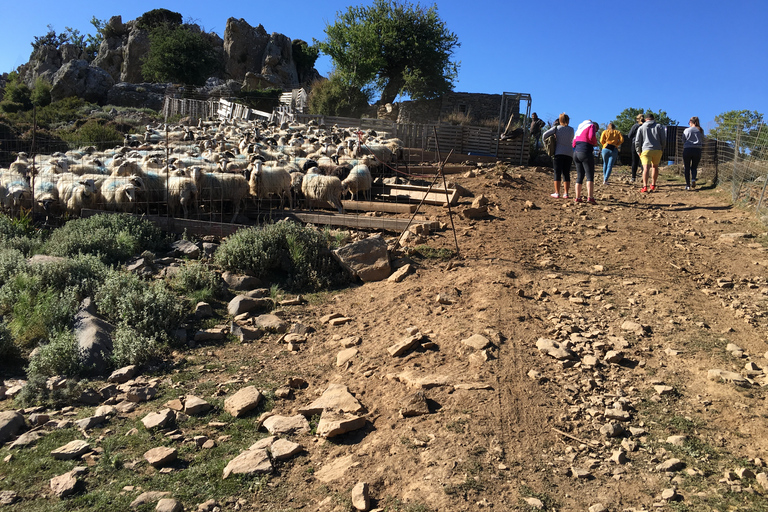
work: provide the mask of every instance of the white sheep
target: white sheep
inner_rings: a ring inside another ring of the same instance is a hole
[[[108,176],[101,185],[101,197],[106,210],[128,212],[132,212],[136,209],[137,196],[144,190],[143,180],[138,176]]]
[[[342,185],[344,193],[348,191],[353,198],[359,199],[359,193],[362,192],[364,197],[370,200],[370,194],[372,183],[372,176],[368,167],[363,164],[358,164],[351,170],[347,178],[342,181]]]
[[[145,173],[138,162],[131,160],[122,160],[114,159],[112,165],[112,176],[121,176],[126,177],[134,175],[142,176]]]
[[[0,199],[4,207],[11,210],[14,215],[18,208],[25,207],[29,208],[31,204],[32,191],[29,183],[25,175],[20,173],[8,170],[0,173]]]
[[[190,206],[197,212],[198,189],[195,182],[191,177],[174,173],[168,177],[168,206],[170,214],[174,217],[178,216],[180,209],[184,218],[188,218]]]
[[[340,213],[344,213],[343,206],[340,199],[343,191],[341,181],[336,176],[327,176],[320,174],[318,168],[312,168],[307,172],[302,181],[302,185],[301,189],[309,205],[309,209],[312,210],[312,201],[325,201],[336,207]]]
[[[73,215],[80,215],[83,208],[93,208],[96,204],[98,197],[98,192],[96,182],[93,178],[84,177],[69,173],[60,176],[57,184],[59,203],[66,213]]]
[[[28,156],[26,152],[19,152],[15,161],[11,163],[8,170],[13,173],[16,173],[22,175],[26,175],[28,170],[29,164]]]
[[[234,211],[231,222],[235,222],[241,208],[241,204],[248,195],[249,187],[245,177],[239,174],[214,172],[210,173],[204,171],[197,167],[191,169],[191,175],[197,187],[199,199],[212,205],[223,204],[225,201],[233,203]]]
[[[278,167],[264,167],[261,160],[256,160],[253,165],[253,169],[250,176],[249,187],[250,193],[254,200],[259,199],[268,198],[272,194],[277,195],[280,199],[280,204],[279,208],[283,209],[286,195],[288,197],[290,209],[293,210],[293,198],[291,194],[291,175],[284,168]]]
[[[33,195],[35,203],[41,205],[47,216],[58,214],[58,210],[59,196],[56,181],[57,175],[50,174],[38,176],[34,181]]]

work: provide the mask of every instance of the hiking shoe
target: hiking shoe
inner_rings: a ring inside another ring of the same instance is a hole
[[[645,186],[641,188],[640,192],[643,193],[647,193],[648,191],[647,186],[646,188]]]
[[[694,180],[692,180],[691,184],[691,188],[695,188],[696,186],[696,181]]]
[[[574,203],[581,203],[584,201],[580,198],[578,197],[574,199]]]
[[[564,194],[563,194],[562,198],[564,199],[568,199],[569,197],[567,193],[566,193]]]
[[[655,185],[651,185],[650,187],[650,191],[652,192],[656,190],[656,186]]]
[[[596,205],[596,201],[593,197],[589,197],[587,200],[587,202],[593,205]]]
[[[686,186],[685,189],[686,191],[690,191],[691,189],[691,187],[690,186]]]
[[[554,193],[550,194],[550,197],[555,198],[555,199],[560,198],[560,195],[557,193]]]

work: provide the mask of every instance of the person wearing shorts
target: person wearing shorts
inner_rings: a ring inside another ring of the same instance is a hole
[[[656,190],[656,183],[659,172],[659,165],[664,150],[666,146],[666,131],[664,127],[656,123],[654,114],[650,112],[645,115],[645,123],[637,130],[637,134],[635,138],[635,151],[640,155],[640,159],[643,167],[643,186],[640,193],[652,192]]]

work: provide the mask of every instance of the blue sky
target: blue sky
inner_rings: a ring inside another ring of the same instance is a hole
[[[693,115],[698,115],[707,129],[716,115],[728,110],[756,110],[768,116],[768,3],[764,0],[697,1],[691,2],[648,0],[638,2],[477,0],[437,2],[438,12],[448,29],[456,33],[461,44],[454,57],[461,63],[455,91],[483,93],[522,92],[532,95],[532,109],[547,121],[565,110],[576,123],[587,118],[606,124],[627,107],[664,110],[682,125]],[[33,37],[45,35],[49,23],[59,33],[69,26],[86,34],[93,32],[90,18],[106,19],[119,14],[127,22],[150,10],[162,7],[183,14],[185,21],[197,22],[203,29],[223,35],[228,17],[242,18],[254,26],[262,24],[268,32],[279,32],[293,39],[325,39],[324,28],[351,5],[368,5],[370,1],[292,0],[285,2],[216,2],[195,0],[164,2],[136,0],[129,2],[61,1],[35,0],[28,2],[7,2],[0,18],[0,72],[7,72],[28,61]],[[316,67],[325,76],[331,69],[330,59],[321,57]]]

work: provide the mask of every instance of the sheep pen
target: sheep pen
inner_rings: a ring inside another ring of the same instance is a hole
[[[325,126],[313,121],[306,124],[231,120],[219,121],[201,120],[196,126],[153,124],[143,125],[141,134],[126,134],[124,145],[108,149],[86,146],[46,155],[18,154],[8,168],[0,169],[0,205],[7,212],[16,214],[27,209],[45,214],[46,223],[54,223],[86,212],[100,210],[242,224],[260,221],[259,213],[263,209],[281,216],[302,215],[299,204],[311,211],[328,206],[344,215],[342,200],[348,192],[356,200],[363,198],[370,201],[374,184],[374,170],[381,171],[380,163],[392,161],[393,152],[382,154],[381,147],[392,145],[391,139],[379,137],[372,131],[361,137],[362,130]],[[306,174],[330,176],[336,179],[305,179]]]

